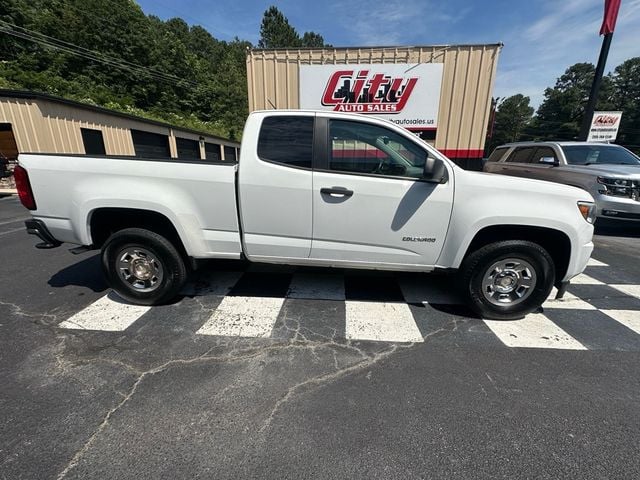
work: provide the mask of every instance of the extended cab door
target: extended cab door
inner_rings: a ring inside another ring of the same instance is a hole
[[[380,123],[324,117],[318,113],[316,134],[323,139],[322,155],[313,173],[313,239],[311,253],[312,259],[358,264],[435,265],[443,246],[452,209],[453,195],[453,176],[450,168],[447,182],[442,184],[429,183],[421,180],[425,161],[429,154],[425,145],[410,133],[401,134]]]
[[[244,252],[249,257],[308,258],[311,247],[312,223],[312,168],[314,115],[309,113],[271,112],[263,114],[253,114],[248,121],[244,132],[238,178],[238,195]]]

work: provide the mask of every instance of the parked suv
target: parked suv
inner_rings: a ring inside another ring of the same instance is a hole
[[[483,168],[485,172],[550,181],[578,187],[588,191],[596,201],[597,217],[633,221],[640,221],[640,158],[625,148],[615,144],[579,142],[520,142],[499,146],[491,154]]]

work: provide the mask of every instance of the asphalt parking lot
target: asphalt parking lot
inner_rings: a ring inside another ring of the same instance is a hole
[[[515,322],[490,322],[475,317],[461,305],[445,276],[283,268],[234,262],[211,262],[185,290],[183,298],[172,305],[149,308],[123,304],[104,285],[95,251],[73,257],[64,247],[46,252],[32,248],[38,240],[25,234],[22,222],[27,213],[13,197],[0,199],[0,248],[3,272],[0,282],[0,474],[6,479],[225,478],[640,478],[640,286],[639,235],[635,230],[601,229],[592,262],[562,301],[549,300],[542,311]]]

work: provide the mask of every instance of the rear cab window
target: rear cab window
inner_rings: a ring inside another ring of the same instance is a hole
[[[277,116],[266,117],[263,121],[258,141],[258,157],[265,161],[282,164],[293,167],[312,168],[314,116]]]

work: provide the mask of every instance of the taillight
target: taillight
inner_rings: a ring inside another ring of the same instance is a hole
[[[16,186],[20,200],[23,206],[30,210],[37,210],[35,199],[31,188],[27,171],[22,167],[18,165],[15,168],[13,173]]]

